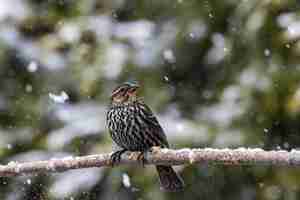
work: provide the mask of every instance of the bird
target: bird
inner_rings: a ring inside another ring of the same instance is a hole
[[[144,162],[144,153],[148,151],[153,147],[168,148],[169,144],[166,136],[161,126],[151,110],[138,95],[138,93],[140,86],[138,82],[130,81],[132,82],[125,82],[117,86],[112,92],[110,98],[110,103],[106,115],[106,122],[111,138],[118,148],[111,156],[111,162],[114,163],[120,162],[121,155],[127,151],[137,151],[141,153]],[[155,165],[159,176],[160,188],[161,190],[169,192],[175,192],[182,191],[184,187],[184,183],[182,179],[174,170],[171,166]]]

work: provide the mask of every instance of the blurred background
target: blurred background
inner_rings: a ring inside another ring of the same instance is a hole
[[[138,80],[142,86],[141,94],[157,116],[166,133],[173,148],[193,147],[230,148],[242,147],[284,150],[296,149],[300,143],[300,4],[292,0],[167,0],[161,1],[113,0],[0,0],[0,160],[3,165],[11,161],[30,161],[111,152],[111,140],[105,126],[105,114],[110,92],[117,84],[129,80]],[[160,191],[156,172],[153,167],[129,166],[72,170],[62,173],[25,176],[13,178],[0,178],[0,200],[78,199],[89,200],[104,199],[127,200],[166,199],[253,200],[295,200],[300,199],[300,169],[264,166],[238,166],[189,165],[175,167],[187,184],[184,192],[173,194]]]

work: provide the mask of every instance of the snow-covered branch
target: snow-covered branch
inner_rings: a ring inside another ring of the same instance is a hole
[[[188,148],[176,150],[168,149],[153,148],[152,152],[147,153],[146,158],[146,164],[176,165],[189,164],[200,164],[207,163],[205,164],[231,165],[262,165],[285,166],[289,166],[300,167],[300,151],[293,150],[289,152],[287,151],[265,151],[261,149],[247,149],[243,148],[233,149],[214,149],[210,148],[200,149],[190,149]],[[110,159],[110,154],[100,154],[98,155],[93,155],[78,157],[68,157],[60,159],[53,159],[44,161],[24,162],[24,163],[12,161],[5,165],[0,165],[0,177],[9,177],[35,173],[60,172],[73,169],[96,167],[111,166]],[[137,161],[138,153],[128,153],[123,154],[122,158],[119,164],[141,164]]]

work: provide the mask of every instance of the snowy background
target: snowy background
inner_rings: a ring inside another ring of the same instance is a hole
[[[138,80],[142,86],[141,94],[157,116],[173,148],[190,147],[231,148],[237,147],[290,150],[300,148],[300,4],[290,0],[212,0],[208,1],[186,0],[144,1],[132,0],[0,0],[0,163],[5,164],[11,161],[29,161],[111,152],[111,140],[105,126],[105,114],[110,92],[118,83],[129,80]],[[300,170],[280,167],[246,166],[239,167],[194,165],[176,167],[186,183],[186,191],[176,194],[169,194],[160,191],[156,172],[153,167],[126,166],[113,168],[74,170],[58,174],[35,175],[12,178],[0,178],[0,200],[91,199],[168,199],[277,200],[296,200],[300,198]]]

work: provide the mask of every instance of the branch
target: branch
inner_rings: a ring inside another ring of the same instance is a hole
[[[293,150],[289,152],[285,151],[265,151],[261,149],[247,149],[243,148],[233,149],[213,149],[209,148],[201,149],[189,149],[187,148],[178,150],[166,149],[161,149],[157,147],[145,155],[146,162],[145,164],[175,165],[190,164],[204,164],[202,163],[210,164],[233,165],[262,165],[285,166],[289,166],[300,167],[300,151]],[[0,165],[0,177],[10,177],[36,173],[57,172],[61,172],[72,169],[96,167],[111,166],[110,159],[110,154],[101,154],[97,155],[93,155],[78,157],[70,157],[59,159],[54,159],[43,161],[39,161],[19,163],[12,161],[5,165]],[[137,159],[137,153],[128,153],[123,154],[122,158],[119,164],[141,164]]]

